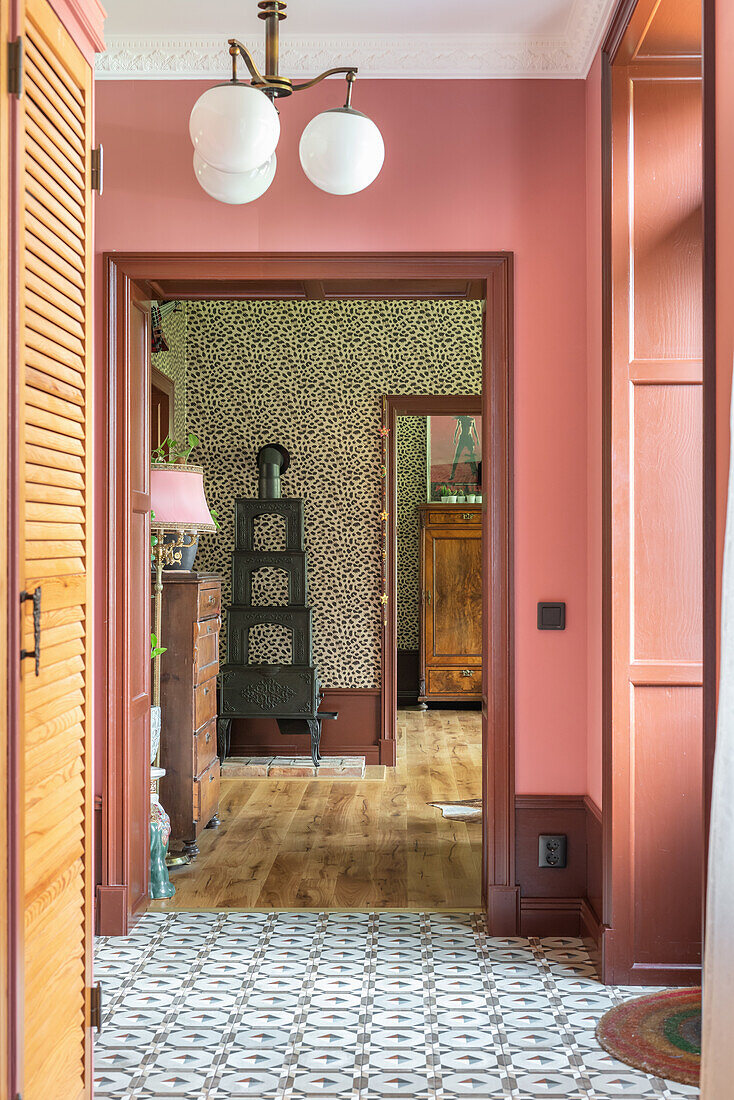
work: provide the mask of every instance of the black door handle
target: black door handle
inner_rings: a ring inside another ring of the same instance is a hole
[[[40,621],[41,611],[41,587],[40,585],[31,593],[25,591],[21,592],[20,597],[21,603],[32,599],[33,607],[34,649],[32,650],[21,649],[20,656],[22,660],[29,657],[34,658],[35,662],[35,675],[39,677],[40,671],[40,661],[41,627]]]

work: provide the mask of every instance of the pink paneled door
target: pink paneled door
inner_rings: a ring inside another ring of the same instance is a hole
[[[682,983],[699,981],[703,866],[702,567],[702,219],[700,23],[695,37],[697,0],[662,0],[660,6],[641,0],[612,70],[612,208],[611,521],[612,693],[607,765],[612,814],[606,849],[611,886],[606,898],[605,981],[647,984]],[[680,57],[660,60],[656,52],[673,39],[679,43]]]

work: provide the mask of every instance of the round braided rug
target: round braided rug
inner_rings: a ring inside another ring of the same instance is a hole
[[[611,1055],[628,1065],[659,1077],[691,1085],[698,1085],[700,1070],[701,1019],[701,988],[690,988],[663,992],[640,997],[612,1008],[599,1021],[596,1033],[600,1045]]]

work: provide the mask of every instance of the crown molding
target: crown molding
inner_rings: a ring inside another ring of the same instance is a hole
[[[355,63],[365,78],[434,79],[545,78],[585,78],[602,37],[616,0],[574,0],[565,34],[541,37],[498,35],[406,35],[289,37],[284,31],[281,38],[281,70],[294,78],[308,77],[338,64]],[[126,36],[109,34],[106,52],[97,57],[96,72],[97,79],[229,79],[230,65],[225,36]],[[262,49],[262,41],[245,42],[257,59]]]

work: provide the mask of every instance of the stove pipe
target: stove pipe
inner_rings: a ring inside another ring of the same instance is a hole
[[[267,444],[259,450],[256,458],[259,474],[258,492],[261,499],[281,499],[281,477],[289,467],[290,457],[289,452],[279,444]]]

